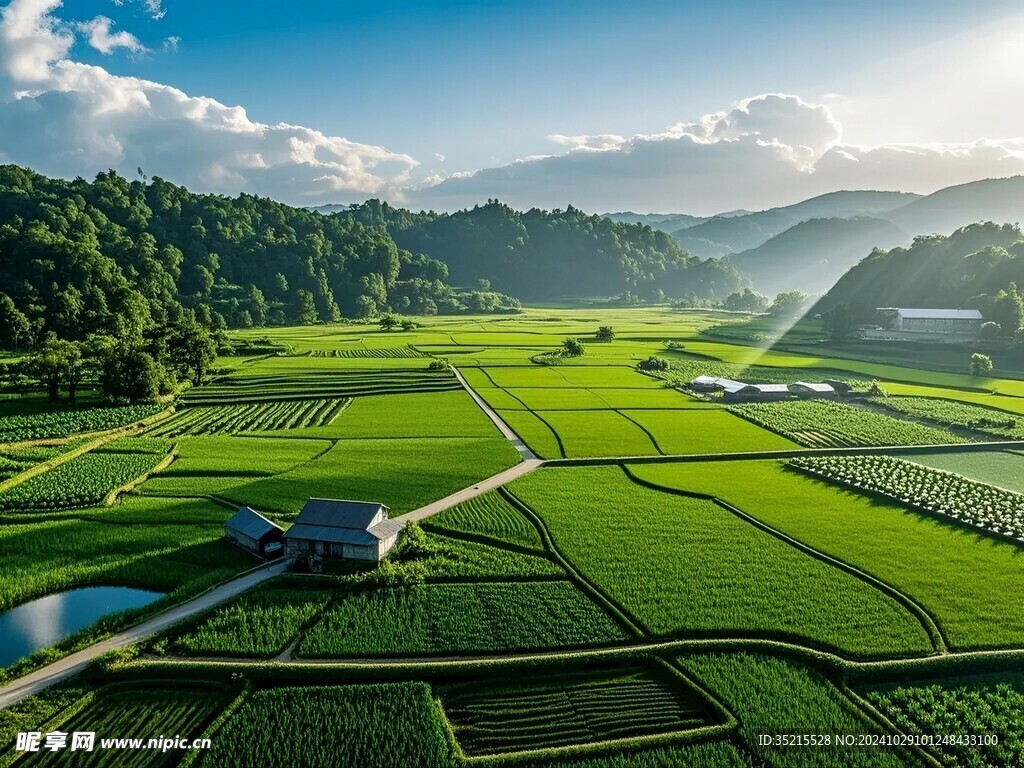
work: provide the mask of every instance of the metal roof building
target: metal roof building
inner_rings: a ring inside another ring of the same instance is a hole
[[[377,502],[323,499],[309,499],[293,524],[283,536],[286,553],[293,557],[314,554],[323,556],[365,560],[380,560],[396,543],[404,524],[388,519],[388,507]]]
[[[261,556],[280,552],[283,529],[268,519],[249,507],[241,507],[225,524],[225,538],[232,543],[248,551]]]

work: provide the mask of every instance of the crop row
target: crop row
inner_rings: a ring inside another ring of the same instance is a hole
[[[602,610],[567,581],[540,581],[536,582],[429,584],[364,592],[339,600],[307,634],[300,647],[300,654],[307,657],[380,656],[502,651],[581,646],[607,643],[625,639],[622,631]]]
[[[706,724],[709,718],[704,703],[692,690],[685,689],[681,682],[648,668],[607,671],[587,676],[535,676],[526,683],[521,679],[497,680],[453,686],[443,694],[445,711],[452,723],[455,736],[464,752],[471,756],[556,747],[683,730]]]
[[[879,413],[837,402],[808,400],[771,403],[750,403],[730,406],[729,410],[753,422],[808,446],[815,447],[894,445],[927,445],[968,442],[947,430],[898,419]]]
[[[991,408],[959,402],[927,397],[892,396],[884,398],[878,398],[875,402],[891,410],[918,418],[922,418],[946,425],[970,429],[1006,439],[1024,439],[1024,425],[1016,415]]]
[[[395,766],[416,766],[436,768],[453,764],[441,716],[432,698],[429,686],[423,683],[384,683],[370,685],[326,686],[303,688],[278,688],[256,691],[237,710],[218,733],[203,761],[203,768],[264,768],[268,766],[359,766],[363,768],[391,768]]]
[[[355,375],[326,375],[266,376],[241,377],[194,389],[185,395],[184,402],[189,405],[215,405],[317,398],[335,398],[411,392],[432,392],[458,389],[460,385],[451,373],[417,372],[385,372]]]
[[[54,510],[87,506],[101,502],[108,493],[151,470],[160,460],[160,456],[148,453],[104,452],[94,452],[84,454],[33,477],[0,493],[0,511]]]
[[[142,420],[159,412],[164,407],[159,405],[142,405],[118,407],[96,407],[62,411],[0,417],[0,443],[63,437],[80,433],[111,429]]]
[[[952,742],[932,748],[944,765],[967,768],[986,768],[990,766],[1024,765],[1024,693],[1018,687],[1005,683],[991,685],[947,687],[939,684],[903,687],[868,692],[867,698],[880,709],[905,733],[927,735],[960,735],[995,736],[998,742],[973,744]]]
[[[1024,541],[1024,496],[968,479],[956,474],[927,467],[889,456],[799,458],[792,461],[791,465],[835,483],[882,494],[933,513],[949,517],[976,527]]]
[[[513,507],[496,492],[491,491],[456,506],[430,519],[427,528],[488,537],[504,543],[535,549],[543,549],[539,534],[535,527],[518,510]]]
[[[95,747],[93,752],[72,751],[68,748],[54,752],[44,749],[27,753],[18,761],[17,766],[92,766],[99,768],[118,766],[168,766],[175,765],[180,756],[156,751],[102,750],[98,742],[100,737],[139,738],[146,742],[150,737],[197,738],[227,702],[226,690],[212,687],[177,686],[173,689],[133,686],[129,688],[113,687],[101,691],[90,704],[53,729],[68,734],[68,746],[71,732],[91,732],[97,734]]]
[[[362,348],[326,350],[312,350],[310,357],[320,357],[324,358],[331,357],[336,358],[389,359],[399,359],[422,358],[427,356],[410,346],[394,347],[370,349]]]
[[[324,426],[331,424],[352,400],[342,398],[314,399],[217,406],[201,406],[188,408],[172,419],[158,425],[148,432],[149,436],[170,437],[192,435],[233,434],[260,431]]]

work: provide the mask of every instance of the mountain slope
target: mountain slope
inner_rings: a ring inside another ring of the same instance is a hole
[[[600,214],[604,217],[619,223],[642,224],[664,232],[670,233],[691,227],[707,221],[710,217],[700,217],[682,213],[664,214],[644,214],[628,211]]]
[[[1012,280],[1024,286],[1024,239],[1016,226],[986,223],[967,226],[947,236],[918,236],[909,247],[874,252],[847,272],[819,302],[814,311],[823,312],[844,303],[859,320],[866,321],[872,316],[875,308],[888,306],[963,307],[979,294],[994,294],[1008,286]]]
[[[981,221],[993,221],[1001,223],[1011,223],[1024,222],[1024,176],[982,180],[943,189],[887,213],[885,217],[905,231],[915,234],[949,234],[966,225]]]
[[[784,291],[798,289],[808,293],[821,293],[831,288],[840,277],[875,247],[887,249],[910,240],[908,234],[887,220],[867,217],[851,218],[815,218],[800,223],[773,237],[758,247],[729,256],[727,260],[749,276],[759,292],[771,295]]]
[[[876,217],[918,199],[918,195],[899,192],[867,191],[838,191],[813,198],[788,206],[737,216],[719,216],[701,224],[676,231],[675,236],[680,245],[700,258],[719,257],[755,248],[794,225],[812,218],[848,218],[866,216]]]

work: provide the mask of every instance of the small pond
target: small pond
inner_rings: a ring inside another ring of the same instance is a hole
[[[145,606],[163,597],[163,593],[118,586],[93,586],[73,589],[39,598],[0,613],[0,667],[8,666],[23,657],[43,648],[51,646],[108,615]]]

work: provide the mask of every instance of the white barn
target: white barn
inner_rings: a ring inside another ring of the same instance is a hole
[[[309,499],[293,524],[285,533],[283,538],[286,556],[299,557],[314,554],[323,557],[379,561],[393,548],[403,527],[402,523],[388,518],[388,507],[377,502],[324,499]]]

